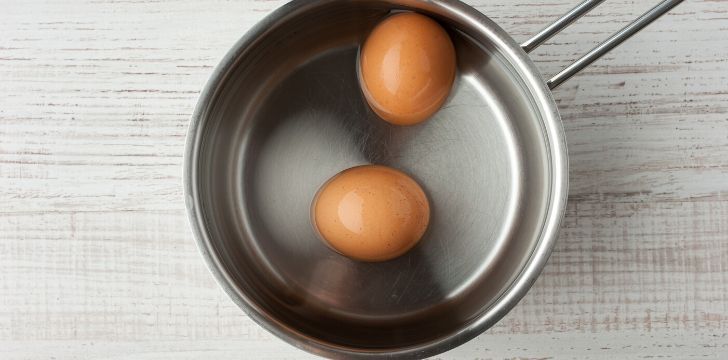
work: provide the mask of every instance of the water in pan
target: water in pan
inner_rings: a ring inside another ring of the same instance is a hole
[[[275,34],[234,70],[208,116],[200,158],[201,208],[208,224],[212,247],[233,291],[286,324],[308,335],[334,343],[371,348],[411,344],[461,328],[494,302],[520,270],[537,241],[550,185],[544,180],[548,169],[547,150],[539,118],[507,63],[486,46],[481,46],[462,34],[452,32],[458,55],[459,74],[451,98],[435,117],[416,127],[396,127],[378,119],[364,102],[356,77],[356,60],[359,41],[383,13],[368,18],[338,15],[339,22],[314,30],[302,22],[300,31]],[[402,257],[383,263],[358,263],[335,253],[316,238],[310,222],[309,207],[318,186],[343,169],[366,163],[384,164],[409,173],[422,185],[431,200],[432,216],[429,229],[420,244]]]
[[[381,121],[369,110],[360,92],[355,73],[356,48],[344,48],[330,51],[300,67],[263,100],[263,105],[255,115],[262,126],[254,131],[254,148],[245,152],[256,155],[248,160],[248,200],[245,211],[255,219],[255,235],[266,240],[258,242],[261,252],[270,262],[279,279],[311,301],[345,316],[366,317],[402,316],[429,307],[455,295],[468,283],[483,275],[512,226],[518,191],[519,162],[514,141],[514,135],[505,114],[496,102],[485,102],[477,83],[467,77],[461,77],[448,104],[433,118],[420,126],[400,127]],[[388,165],[413,175],[427,192],[432,204],[432,223],[419,246],[403,257],[387,263],[371,264],[352,261],[333,252],[317,239],[310,225],[309,207],[316,191],[327,179],[346,168],[367,163]],[[466,258],[477,258],[479,261],[462,261]]]

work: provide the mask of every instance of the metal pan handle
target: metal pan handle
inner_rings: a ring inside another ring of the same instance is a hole
[[[554,89],[586,67],[610,51],[682,2],[684,0],[664,0],[656,6],[622,29],[617,32],[547,81],[547,84],[550,89]],[[541,31],[521,45],[522,49],[528,53],[564,29],[569,25],[604,1],[605,0],[585,0],[559,19],[546,27]]]

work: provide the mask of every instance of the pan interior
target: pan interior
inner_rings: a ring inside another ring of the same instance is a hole
[[[545,217],[551,185],[547,142],[541,118],[530,95],[507,60],[492,43],[471,38],[453,24],[446,24],[457,48],[459,73],[450,99],[437,115],[419,126],[396,127],[378,119],[366,105],[358,85],[356,69],[357,48],[373,25],[390,11],[391,6],[379,1],[333,2],[289,18],[284,24],[267,27],[240,55],[217,92],[203,120],[196,176],[200,208],[209,240],[210,254],[224,273],[232,296],[246,299],[262,315],[319,343],[357,349],[390,349],[417,345],[455,333],[487,311],[515,279],[535,248]],[[388,165],[412,175],[423,187],[431,201],[432,215],[429,230],[417,247],[397,259],[382,263],[355,262],[330,250],[314,235],[308,211],[315,193],[328,178],[347,168],[368,163]]]

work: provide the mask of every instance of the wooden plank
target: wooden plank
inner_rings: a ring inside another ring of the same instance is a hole
[[[260,329],[231,302],[208,273],[187,227],[181,189],[181,167],[186,127],[200,89],[223,54],[247,29],[285,0],[210,1],[156,1],[37,0],[0,2],[0,206],[0,352],[2,359],[93,358],[173,359],[184,358],[303,358],[305,354]],[[543,275],[519,305],[493,329],[441,358],[718,358],[728,352],[728,158],[728,1],[719,0],[688,1],[554,92],[569,142],[571,172],[570,202],[560,240]],[[653,5],[653,1],[610,0],[532,54],[544,74],[552,74]],[[521,41],[577,3],[570,0],[468,1]]]

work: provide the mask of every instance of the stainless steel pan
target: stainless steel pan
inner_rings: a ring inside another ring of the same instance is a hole
[[[185,191],[192,227],[202,253],[214,275],[235,302],[259,324],[295,346],[320,355],[339,358],[389,356],[422,357],[446,351],[475,337],[503,317],[528,290],[545,264],[556,239],[566,202],[568,178],[566,145],[559,115],[551,90],[681,1],[665,1],[549,80],[544,80],[527,53],[602,1],[586,1],[521,46],[485,15],[456,0],[295,0],[274,12],[249,31],[222,60],[202,93],[190,126],[185,157]],[[432,203],[432,225],[420,244],[406,255],[386,263],[361,263],[336,254],[316,238],[309,220],[309,207],[316,190],[325,180],[344,169],[366,163],[386,164],[412,174],[425,189]],[[356,60],[359,45],[376,22],[395,10],[415,10],[439,20],[450,32],[457,49],[459,74],[450,100],[434,118],[416,127],[396,127],[376,118],[364,101],[357,82]]]

